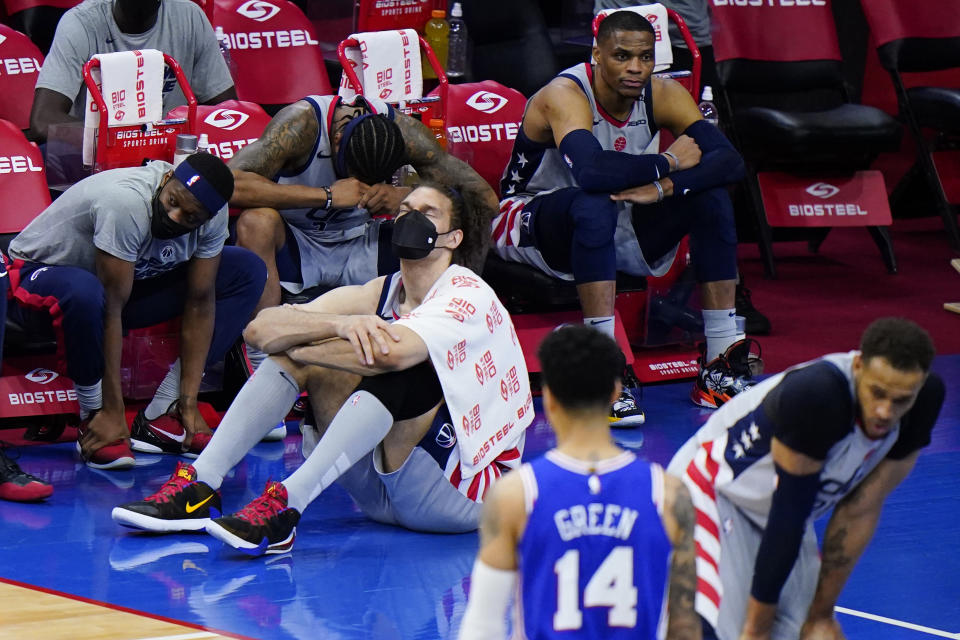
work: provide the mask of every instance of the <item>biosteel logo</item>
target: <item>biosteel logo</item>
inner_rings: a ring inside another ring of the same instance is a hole
[[[823,182],[819,182],[811,185],[804,190],[810,195],[824,199],[828,199],[839,193],[840,189],[832,185]]]
[[[508,99],[495,93],[488,91],[479,91],[467,99],[466,104],[471,107],[484,113],[492,114],[498,111],[507,104]]]
[[[43,368],[37,368],[23,376],[28,380],[40,384],[47,384],[57,378],[59,374],[53,371]]]
[[[221,108],[213,111],[204,119],[204,123],[224,130],[231,131],[240,127],[249,117],[249,115],[235,110]]]
[[[262,0],[249,0],[235,10],[245,17],[260,22],[264,22],[276,15],[280,11],[279,7]]]

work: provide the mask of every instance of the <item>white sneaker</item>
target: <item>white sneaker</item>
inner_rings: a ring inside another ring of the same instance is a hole
[[[287,436],[287,429],[285,421],[282,421],[267,433],[261,440],[261,442],[272,442],[281,441]]]

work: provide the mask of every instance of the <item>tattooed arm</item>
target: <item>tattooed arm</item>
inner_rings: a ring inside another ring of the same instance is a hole
[[[273,181],[274,176],[283,171],[292,171],[304,166],[309,160],[319,133],[319,125],[313,107],[307,101],[299,101],[282,109],[270,122],[259,139],[241,149],[227,164],[234,172],[235,186],[230,205],[240,208],[267,207],[278,209],[327,206],[327,196],[323,186],[331,186],[335,207],[355,206],[367,186],[354,179],[339,180],[332,185],[280,185]]]
[[[396,122],[400,128],[404,138],[408,160],[421,178],[455,187],[467,198],[473,199],[482,204],[480,208],[487,225],[498,210],[499,204],[496,194],[489,184],[466,163],[445,152],[437,143],[433,135],[428,128],[414,118],[397,113]]]
[[[664,473],[665,496],[662,520],[668,536],[673,546],[673,554],[669,582],[667,639],[672,640],[699,640],[701,636],[701,624],[694,608],[697,583],[696,568],[696,555],[693,537],[695,522],[695,514],[689,492],[680,480]]]
[[[840,594],[856,563],[872,538],[884,503],[889,493],[909,475],[919,455],[918,450],[902,460],[886,458],[846,497],[835,508],[824,535],[822,547],[822,563],[817,587],[807,620],[801,632],[801,639],[842,640],[844,636],[834,616],[834,608]]]

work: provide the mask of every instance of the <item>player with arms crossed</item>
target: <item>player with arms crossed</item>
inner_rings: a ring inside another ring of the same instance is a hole
[[[607,415],[611,401],[620,393],[624,358],[617,344],[609,337],[584,325],[565,326],[548,335],[539,349],[544,381],[543,396],[545,412],[557,435],[558,446],[531,463],[526,463],[495,485],[485,505],[481,528],[481,547],[473,570],[468,605],[461,627],[460,640],[504,638],[506,609],[515,592],[520,595],[515,607],[514,635],[523,638],[661,638],[699,640],[702,631],[693,607],[696,582],[694,541],[694,512],[688,492],[678,479],[666,475],[659,465],[647,463],[612,442]]]

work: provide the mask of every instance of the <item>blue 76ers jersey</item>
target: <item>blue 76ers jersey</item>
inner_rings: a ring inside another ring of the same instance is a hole
[[[663,469],[640,460],[630,451],[597,463],[594,480],[585,463],[553,450],[520,468],[529,518],[518,547],[520,592],[514,627],[517,638],[653,639],[666,637],[666,598],[672,547],[662,525]]]

